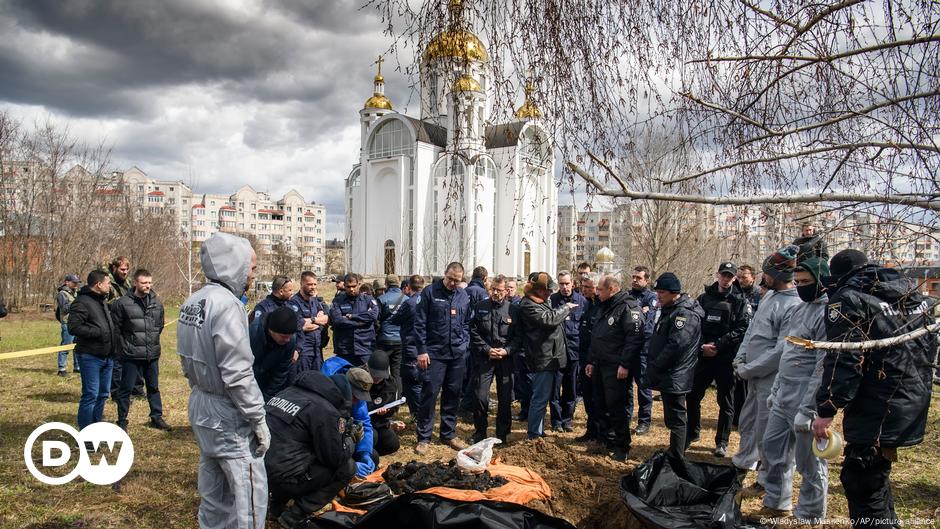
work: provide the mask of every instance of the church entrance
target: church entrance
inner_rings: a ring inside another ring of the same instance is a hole
[[[386,240],[384,248],[384,273],[387,275],[396,273],[395,268],[396,259],[395,252],[395,243],[391,240]]]

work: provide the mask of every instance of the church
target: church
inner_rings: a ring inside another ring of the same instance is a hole
[[[541,124],[541,112],[535,103],[531,81],[526,86],[524,103],[507,123],[493,124],[488,52],[480,39],[463,24],[461,0],[450,0],[450,25],[430,40],[419,61],[420,118],[396,112],[384,89],[380,57],[372,95],[360,111],[361,135],[360,159],[346,179],[346,270],[367,275],[440,275],[448,262],[461,261],[468,270],[483,265],[492,273],[523,278],[533,271],[556,271],[558,193],[554,181],[554,156],[546,128]]]

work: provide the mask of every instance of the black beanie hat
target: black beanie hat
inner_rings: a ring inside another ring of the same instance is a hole
[[[849,273],[859,267],[868,264],[868,258],[863,252],[853,249],[846,249],[835,254],[830,261],[829,265],[831,277],[837,279]]]
[[[293,334],[297,331],[298,321],[296,313],[290,308],[286,306],[280,306],[268,315],[267,322],[267,330],[282,334]]]
[[[654,286],[654,290],[662,290],[677,293],[681,292],[681,283],[678,277],[673,272],[663,272],[656,280]]]

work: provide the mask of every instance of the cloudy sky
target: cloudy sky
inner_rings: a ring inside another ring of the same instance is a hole
[[[0,0],[0,107],[29,123],[48,117],[70,127],[75,136],[92,143],[104,140],[113,147],[112,165],[123,169],[136,165],[153,178],[183,180],[203,192],[231,192],[244,183],[279,196],[290,188],[328,207],[330,236],[342,236],[343,181],[359,154],[358,110],[371,94],[375,57],[390,46],[375,12],[361,9],[359,0]],[[385,64],[386,91],[399,111],[410,98],[410,87]]]

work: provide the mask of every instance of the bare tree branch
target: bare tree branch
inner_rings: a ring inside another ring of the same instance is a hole
[[[816,341],[794,336],[787,336],[786,340],[795,345],[801,346],[807,349],[815,349],[845,351],[867,351],[888,348],[917,339],[927,334],[940,332],[940,321],[914,330],[904,334],[887,338],[857,342],[836,342]]]

